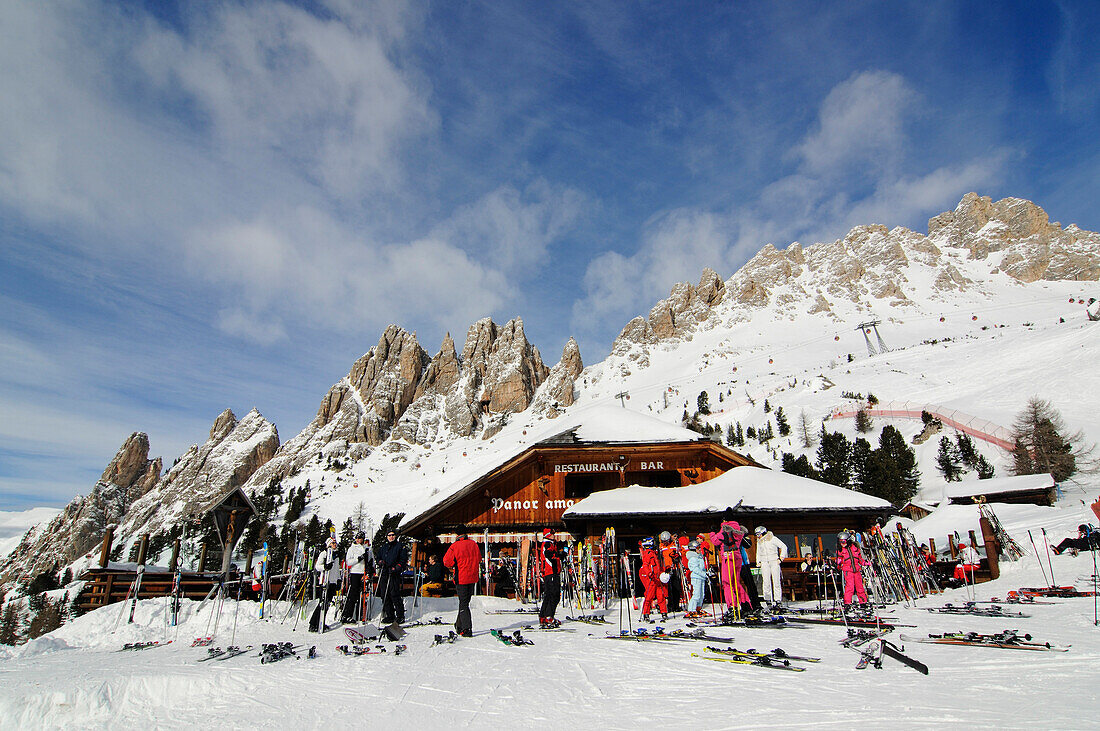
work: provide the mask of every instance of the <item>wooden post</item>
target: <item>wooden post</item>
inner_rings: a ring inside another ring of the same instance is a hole
[[[175,571],[178,563],[181,547],[181,540],[177,538],[173,544],[169,565],[169,572],[171,573]]]
[[[100,568],[106,568],[108,564],[113,540],[115,524],[107,525],[104,535],[101,550],[100,563],[99,561]]]
[[[251,575],[252,568],[253,554],[253,550],[249,550],[247,554],[246,560],[246,564],[244,572],[245,575]]]
[[[202,572],[205,566],[207,550],[207,546],[204,542],[201,547],[199,560],[197,568],[197,572]]]
[[[999,548],[995,533],[989,521],[983,515],[979,520],[979,524],[982,532],[986,550],[987,560],[992,580],[999,578]]]
[[[958,549],[956,544],[952,535],[947,536],[950,551],[951,559],[954,560],[957,558],[958,553]]]
[[[140,539],[137,560],[138,565],[144,566],[146,562],[146,555],[150,536],[147,534],[143,534]]]
[[[930,537],[928,541],[929,547],[934,558],[936,555],[936,546],[934,538]]]
[[[106,577],[106,584],[104,593],[99,597],[98,606],[105,606],[110,603],[110,597],[113,587],[113,574],[107,572]]]

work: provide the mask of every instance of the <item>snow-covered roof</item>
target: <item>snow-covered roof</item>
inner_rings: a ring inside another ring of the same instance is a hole
[[[699,441],[705,439],[698,433],[644,414],[617,406],[599,405],[576,411],[556,422],[537,442],[560,443],[566,435],[571,436],[570,443],[639,443]]]
[[[949,483],[945,489],[946,496],[950,499],[972,497],[983,495],[1008,493],[1013,492],[1024,492],[1054,488],[1056,484],[1052,475],[1047,474],[1010,476],[981,480],[971,480],[954,483]]]
[[[675,443],[706,441],[706,438],[695,432],[644,414],[617,406],[599,405],[576,410],[547,424],[542,430],[500,448],[491,459],[468,463],[451,482],[434,490],[430,497],[413,506],[401,525],[402,531],[445,502],[456,497],[484,475],[502,467],[535,446],[618,444]]]
[[[734,506],[740,511],[845,510],[893,510],[888,501],[814,480],[760,467],[738,466],[713,479],[699,484],[676,488],[633,486],[594,493],[566,510],[564,519],[601,515],[717,513]]]

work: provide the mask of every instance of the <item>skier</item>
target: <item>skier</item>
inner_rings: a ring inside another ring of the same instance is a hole
[[[680,611],[683,591],[680,578],[683,568],[683,557],[680,551],[680,547],[674,536],[669,531],[662,531],[659,536],[661,564],[663,572],[668,573],[670,577],[668,584],[668,604],[670,611]]]
[[[348,576],[347,592],[341,619],[345,624],[351,622],[357,615],[364,584],[375,571],[375,564],[364,532],[360,531],[356,534],[354,543],[347,550],[344,561]]]
[[[386,541],[377,551],[377,557],[379,576],[379,594],[382,600],[382,624],[401,623],[405,621],[404,603],[401,597],[402,583],[402,575],[409,562],[409,552],[406,546],[398,541],[396,531],[391,530],[387,533]]]
[[[322,617],[327,611],[326,604],[334,599],[338,591],[342,572],[340,564],[338,543],[335,537],[331,536],[326,543],[326,549],[318,554],[314,564],[314,570],[318,572],[318,590],[322,597],[310,618],[309,630],[314,632],[323,631],[321,624]]]
[[[543,597],[539,615],[540,627],[547,628],[554,628],[560,626],[560,621],[555,619],[556,609],[561,597],[561,558],[559,548],[554,538],[554,531],[550,528],[543,528],[541,539],[537,552],[539,563],[538,571],[542,581],[542,591]]]
[[[764,526],[759,526],[754,530],[757,537],[756,554],[763,581],[763,598],[770,606],[782,604],[782,561],[788,557],[788,550],[786,544],[779,539]]]
[[[447,549],[443,559],[443,565],[454,570],[454,578],[459,607],[454,629],[461,637],[472,637],[472,620],[469,606],[480,576],[481,556],[479,546],[469,536],[465,526],[459,526],[455,531],[458,535],[458,540]]]
[[[861,604],[865,605],[869,602],[862,576],[862,567],[869,565],[863,556],[853,534],[847,531],[842,531],[838,536],[840,543],[834,563],[839,567],[842,573],[844,585],[844,602],[845,608],[850,607],[854,594]]]
[[[1056,555],[1070,549],[1071,555],[1077,555],[1078,551],[1100,548],[1100,533],[1087,524],[1080,524],[1078,527],[1078,534],[1077,538],[1069,538],[1065,539],[1055,546],[1050,546]]]
[[[692,593],[688,606],[688,611],[685,617],[697,617],[704,616],[702,609],[705,593],[705,584],[707,577],[707,569],[705,561],[700,551],[700,545],[697,539],[688,543],[687,560],[687,568],[689,572]]]
[[[719,553],[719,574],[726,603],[730,608],[737,606],[746,611],[751,611],[752,607],[746,588],[741,580],[740,574],[742,563],[742,558],[740,550],[741,542],[746,532],[736,521],[730,518],[723,521],[718,532],[711,532],[708,537]]]
[[[654,601],[661,613],[662,622],[667,620],[668,609],[667,605],[669,574],[662,570],[662,564],[661,559],[654,547],[655,543],[653,538],[647,537],[640,542],[642,563],[639,575],[645,589],[644,600],[642,608],[642,617],[644,621],[650,621],[650,614]]]
[[[963,582],[974,583],[974,574],[980,564],[980,557],[976,550],[965,542],[961,542],[957,545],[960,550],[959,557],[959,563],[956,567],[954,573],[954,578]]]

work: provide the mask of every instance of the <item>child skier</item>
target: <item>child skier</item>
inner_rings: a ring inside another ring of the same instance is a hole
[[[854,595],[863,606],[869,602],[862,575],[862,568],[868,564],[855,540],[855,536],[846,530],[837,535],[841,542],[835,562],[842,572],[844,587],[844,602],[845,608],[850,607]]]
[[[699,551],[700,547],[698,540],[693,540],[688,544],[687,557],[687,565],[691,586],[691,596],[686,617],[699,617],[704,615],[702,609],[705,593],[705,584],[707,577],[706,564],[703,557]]]

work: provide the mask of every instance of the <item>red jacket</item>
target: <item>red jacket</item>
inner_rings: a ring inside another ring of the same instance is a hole
[[[560,573],[561,569],[561,563],[556,542],[547,540],[542,542],[541,547],[540,575],[545,577]]]
[[[480,576],[480,550],[478,544],[473,540],[466,538],[453,543],[447,550],[443,558],[443,565],[455,570],[455,583],[460,585],[477,583]]]
[[[661,560],[655,550],[643,548],[641,553],[642,559],[642,563],[640,571],[640,577],[647,581],[659,583],[659,576],[662,572]]]

